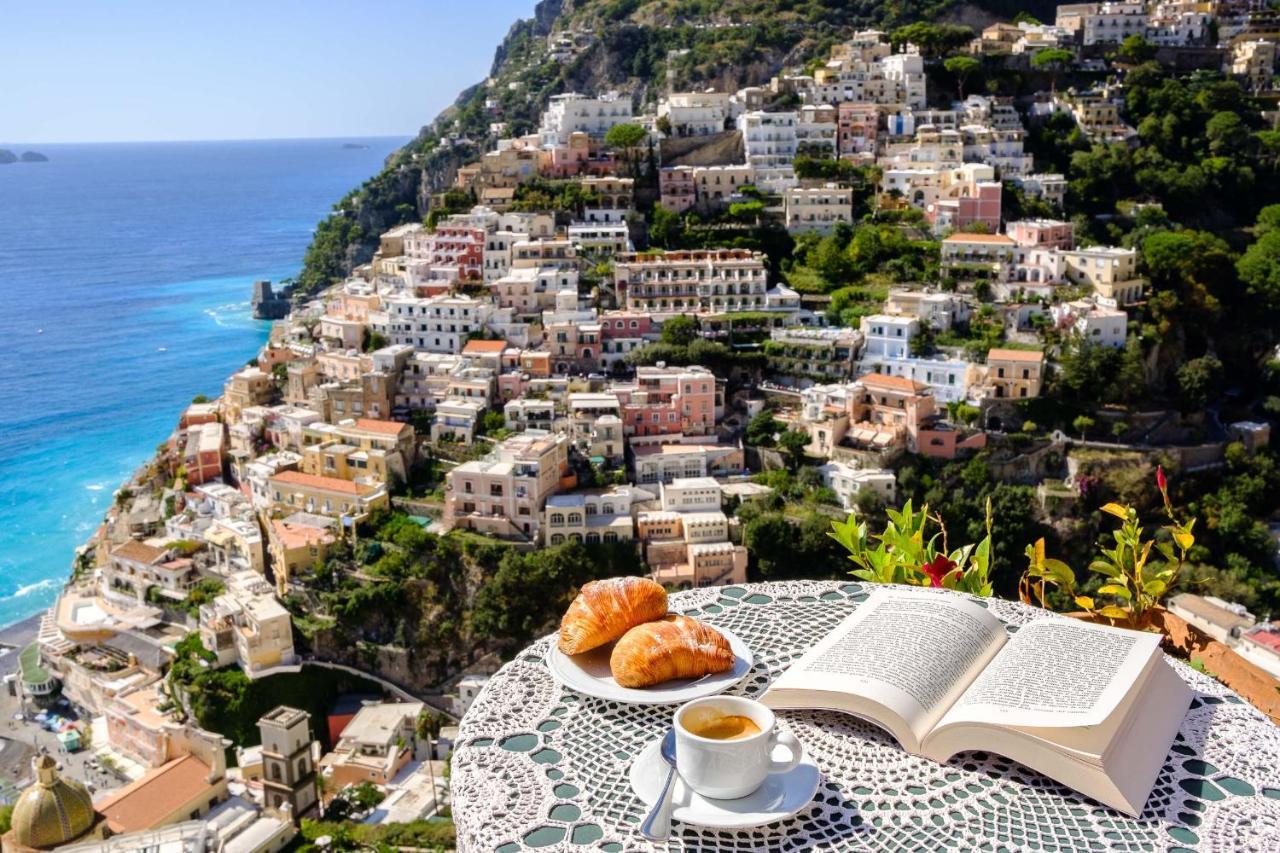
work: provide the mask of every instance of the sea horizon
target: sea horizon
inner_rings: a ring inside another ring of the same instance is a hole
[[[40,143],[61,157],[0,171],[0,280],[8,303],[0,323],[6,346],[0,350],[0,626],[16,624],[48,607],[67,579],[75,549],[90,537],[120,486],[171,432],[182,407],[196,395],[219,396],[224,378],[258,353],[271,324],[251,319],[249,300],[252,281],[296,275],[315,225],[345,193],[371,176],[407,137],[328,137],[294,140],[236,140],[75,143]],[[349,141],[368,148],[342,148]]]
[[[277,142],[319,142],[328,141],[345,142],[398,140],[396,148],[416,135],[416,131],[411,134],[385,134],[329,136],[241,137],[216,138],[202,139],[143,139],[121,140],[53,141],[12,141],[0,140],[0,148],[40,146],[97,146],[128,145],[211,144]]]

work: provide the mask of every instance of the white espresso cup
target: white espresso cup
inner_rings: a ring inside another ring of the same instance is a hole
[[[676,740],[676,765],[685,784],[702,796],[717,799],[737,799],[751,794],[761,786],[769,774],[788,772],[799,763],[803,755],[803,747],[790,733],[778,731],[776,718],[772,710],[758,702],[741,697],[713,696],[690,701],[676,710],[673,722]],[[694,734],[683,723],[708,714],[748,717],[759,730],[747,736],[728,739],[715,739]],[[774,759],[774,755],[780,748],[788,754],[785,760]]]

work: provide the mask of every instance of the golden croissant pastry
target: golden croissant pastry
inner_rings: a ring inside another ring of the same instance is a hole
[[[630,688],[650,686],[673,679],[694,678],[729,670],[734,666],[735,656],[726,638],[713,628],[695,619],[686,616],[672,615],[662,620],[643,624],[629,630],[615,646],[610,657],[611,672],[618,685]]]
[[[599,647],[618,639],[634,626],[663,617],[667,612],[667,593],[661,585],[647,578],[635,577],[619,577],[586,583],[561,619],[558,647],[565,654],[574,655]]]

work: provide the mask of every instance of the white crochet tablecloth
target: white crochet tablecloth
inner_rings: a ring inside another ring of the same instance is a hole
[[[790,819],[749,831],[717,832],[675,823],[668,849],[725,851],[798,850],[1280,851],[1280,729],[1218,682],[1176,661],[1177,672],[1198,692],[1141,816],[1135,820],[1095,803],[1012,761],[986,753],[963,753],[944,765],[907,755],[882,730],[840,713],[788,711],[779,714],[825,775],[811,806]],[[647,809],[630,790],[627,772],[633,758],[669,725],[674,705],[630,706],[585,697],[558,685],[544,663],[552,637],[536,642],[497,672],[462,720],[452,766],[453,812],[460,849],[470,851],[540,849],[652,850],[636,831]],[[792,662],[867,598],[867,585],[842,582],[792,582],[702,589],[671,595],[671,608],[732,630],[755,650],[755,667],[730,693],[756,697]],[[1012,628],[1047,615],[1038,609],[998,599],[979,600]]]

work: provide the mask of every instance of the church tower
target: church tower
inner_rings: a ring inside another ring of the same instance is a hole
[[[258,720],[261,739],[263,768],[264,808],[284,814],[297,823],[304,817],[311,817],[318,808],[318,793],[315,760],[309,713],[286,706],[279,706]]]

